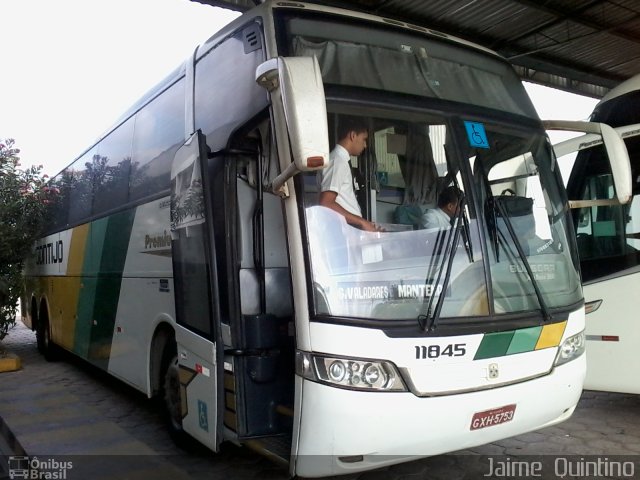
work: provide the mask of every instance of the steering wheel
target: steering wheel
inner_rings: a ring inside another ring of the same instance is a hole
[[[515,191],[514,190],[510,188],[505,188],[501,193],[501,195],[506,195],[504,194],[508,193],[512,195],[515,196],[517,195]]]

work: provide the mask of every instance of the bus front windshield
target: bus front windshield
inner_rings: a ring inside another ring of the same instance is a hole
[[[450,318],[475,317],[537,311],[548,321],[552,309],[573,306],[582,300],[574,243],[567,240],[567,202],[552,151],[531,103],[519,79],[508,63],[485,51],[427,34],[332,16],[285,10],[276,17],[280,27],[279,48],[282,55],[315,56],[321,69],[327,101],[330,141],[335,146],[342,117],[354,115],[367,123],[368,143],[366,150],[350,160],[354,189],[361,216],[379,225],[383,231],[373,232],[356,229],[337,211],[320,204],[323,173],[306,173],[298,181],[307,236],[310,277],[315,314],[335,317],[418,321],[427,329]],[[455,192],[453,203],[442,198],[445,191]]]
[[[307,229],[310,268],[316,315],[395,320],[418,320],[427,329],[433,321],[446,322],[447,318],[472,317],[545,310],[572,305],[580,301],[581,293],[573,244],[568,241],[566,203],[559,182],[549,144],[543,133],[474,118],[469,120],[432,115],[379,111],[376,116],[362,116],[369,123],[369,146],[363,155],[351,159],[356,193],[364,215],[381,227],[381,232],[367,232],[349,225],[341,214],[318,203],[323,173],[305,174],[300,183],[304,185],[304,212]],[[447,210],[442,199],[444,191],[457,192],[458,209]],[[340,121],[340,114],[330,113],[330,124]]]

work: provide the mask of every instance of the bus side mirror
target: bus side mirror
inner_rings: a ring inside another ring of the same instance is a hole
[[[556,158],[573,151],[581,150],[603,143],[608,157],[618,200],[621,204],[630,203],[633,190],[631,172],[631,163],[629,159],[629,153],[622,137],[611,127],[605,123],[587,122],[573,122],[557,120],[550,120],[542,122],[547,130],[567,130],[589,134],[575,139],[571,139],[554,146]]]
[[[268,60],[256,68],[256,82],[270,92],[276,121],[276,134],[282,146],[288,143],[293,163],[284,166],[281,174],[274,179],[272,187],[275,192],[285,196],[287,195],[285,182],[297,173],[322,169],[327,165],[329,154],[327,116],[324,90],[320,68],[316,57],[279,57]],[[286,127],[286,133],[280,129],[283,123]],[[280,121],[282,114],[284,122]]]
[[[626,146],[620,134],[610,126],[603,123],[589,122],[552,120],[542,122],[547,130],[561,130],[582,132],[586,135],[562,142],[554,146],[555,153],[558,158],[569,153],[602,144],[606,151],[610,164],[618,202],[624,204],[630,202],[632,198],[632,177],[629,156]]]

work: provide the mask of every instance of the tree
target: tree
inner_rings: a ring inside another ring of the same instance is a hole
[[[45,185],[47,176],[41,174],[42,166],[20,169],[19,152],[13,139],[0,140],[0,342],[15,324],[15,314],[23,283],[22,273],[24,260],[32,250],[34,241],[41,232],[46,204],[50,201],[51,189]]]

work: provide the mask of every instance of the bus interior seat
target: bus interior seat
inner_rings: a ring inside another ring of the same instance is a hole
[[[419,228],[423,214],[423,210],[420,206],[416,204],[410,205],[400,205],[395,208],[393,214],[393,222],[397,224],[407,225],[411,225],[415,228]]]

